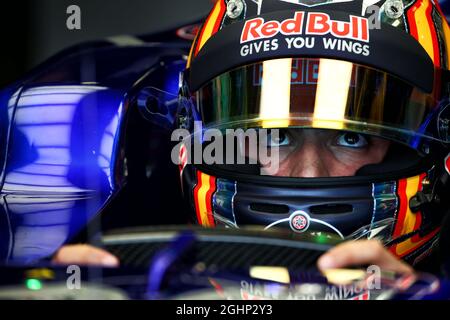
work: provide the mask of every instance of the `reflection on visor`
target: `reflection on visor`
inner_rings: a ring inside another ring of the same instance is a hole
[[[298,127],[346,130],[378,135],[410,144],[417,136],[437,140],[423,125],[433,113],[433,109],[437,104],[434,93],[428,94],[387,73],[363,66],[343,61],[324,59],[289,59],[271,60],[243,67],[224,74],[216,78],[197,92],[194,97],[203,120],[207,126],[233,127],[233,123],[247,123],[247,127],[274,128]]]
[[[303,73],[304,65],[304,61],[298,60],[287,59],[265,61],[260,68],[255,66],[254,83],[259,83],[261,86],[261,108],[259,117],[263,122],[262,126],[267,128],[284,127],[289,126],[289,120],[275,120],[278,119],[289,119],[290,112],[291,86],[293,83],[293,88],[304,84],[317,86],[317,93],[312,118],[314,119],[313,128],[329,127],[327,120],[336,120],[341,121],[345,119],[345,111],[349,94],[348,87],[354,85],[352,78],[353,64],[348,62],[323,59],[319,70],[319,61],[310,60],[306,62],[307,79],[305,83]],[[342,129],[342,124],[338,123],[336,129]],[[336,78],[329,75],[339,75],[339,82]],[[280,94],[274,94],[275,91]]]

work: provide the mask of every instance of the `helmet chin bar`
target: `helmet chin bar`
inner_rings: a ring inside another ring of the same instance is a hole
[[[348,179],[342,184],[342,178],[331,178],[325,183],[319,183],[318,179],[309,179],[309,184],[279,184],[250,181],[221,175],[216,172],[209,171],[204,167],[188,165],[184,173],[184,190],[196,191],[198,184],[198,172],[214,180],[215,189],[211,192],[211,215],[215,222],[212,226],[224,226],[230,228],[236,228],[247,225],[257,225],[267,229],[279,228],[299,233],[325,234],[348,240],[377,239],[381,241],[394,252],[398,246],[402,246],[404,242],[415,243],[418,238],[425,239],[417,249],[397,255],[412,263],[417,257],[416,253],[421,255],[433,246],[438,235],[438,230],[448,206],[448,201],[444,196],[450,193],[447,182],[434,166],[431,170],[421,169],[428,174],[412,173],[401,177],[369,182],[366,176],[364,182],[356,180],[352,183]],[[420,226],[408,229],[403,233],[399,232],[397,224],[406,210],[409,216],[420,220]],[[405,184],[415,187],[416,193],[406,196],[406,189],[400,190]],[[417,199],[429,199],[430,192],[434,192],[433,201],[424,202],[416,207]],[[258,177],[270,180],[277,177]],[[193,222],[198,223],[197,217],[193,216]],[[187,198],[192,197],[192,193],[187,192]],[[298,212],[305,213],[297,218]],[[299,225],[297,230],[292,225]],[[309,227],[301,229],[304,224]],[[191,207],[195,214],[195,206]]]

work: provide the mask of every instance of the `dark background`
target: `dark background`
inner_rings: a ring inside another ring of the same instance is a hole
[[[213,4],[213,0],[16,0],[0,1],[0,88],[20,78],[23,74],[59,51],[73,45],[87,41],[103,39],[109,37],[127,34],[134,35],[150,34],[170,28],[200,20],[207,14]],[[68,6],[74,4],[81,8],[81,30],[68,30],[66,26],[68,15],[66,11]]]
[[[170,28],[200,20],[207,14],[213,4],[214,0],[2,0],[0,4],[0,88],[20,78],[23,74],[59,51],[73,45],[87,41],[103,39],[109,37],[127,34],[134,35],[150,34]],[[68,16],[66,12],[68,6],[73,4],[80,6],[81,14],[82,30],[67,30],[66,23]],[[439,0],[445,13],[450,14],[450,0]]]

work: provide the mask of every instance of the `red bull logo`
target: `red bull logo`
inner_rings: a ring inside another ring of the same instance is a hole
[[[313,12],[307,13],[300,11],[295,13],[294,17],[280,22],[272,20],[266,21],[260,17],[249,20],[245,23],[240,39],[241,43],[271,38],[281,33],[286,36],[307,35],[331,35],[337,38],[347,39],[365,42],[369,42],[369,22],[367,18],[355,16],[350,16],[350,21],[345,21],[333,20],[328,14],[319,12]]]

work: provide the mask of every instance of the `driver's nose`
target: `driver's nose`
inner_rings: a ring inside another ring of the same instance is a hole
[[[326,162],[325,151],[321,145],[315,141],[310,141],[310,139],[305,139],[305,141],[280,164],[280,168],[275,175],[285,177],[311,178],[326,177],[330,177],[329,168]]]

